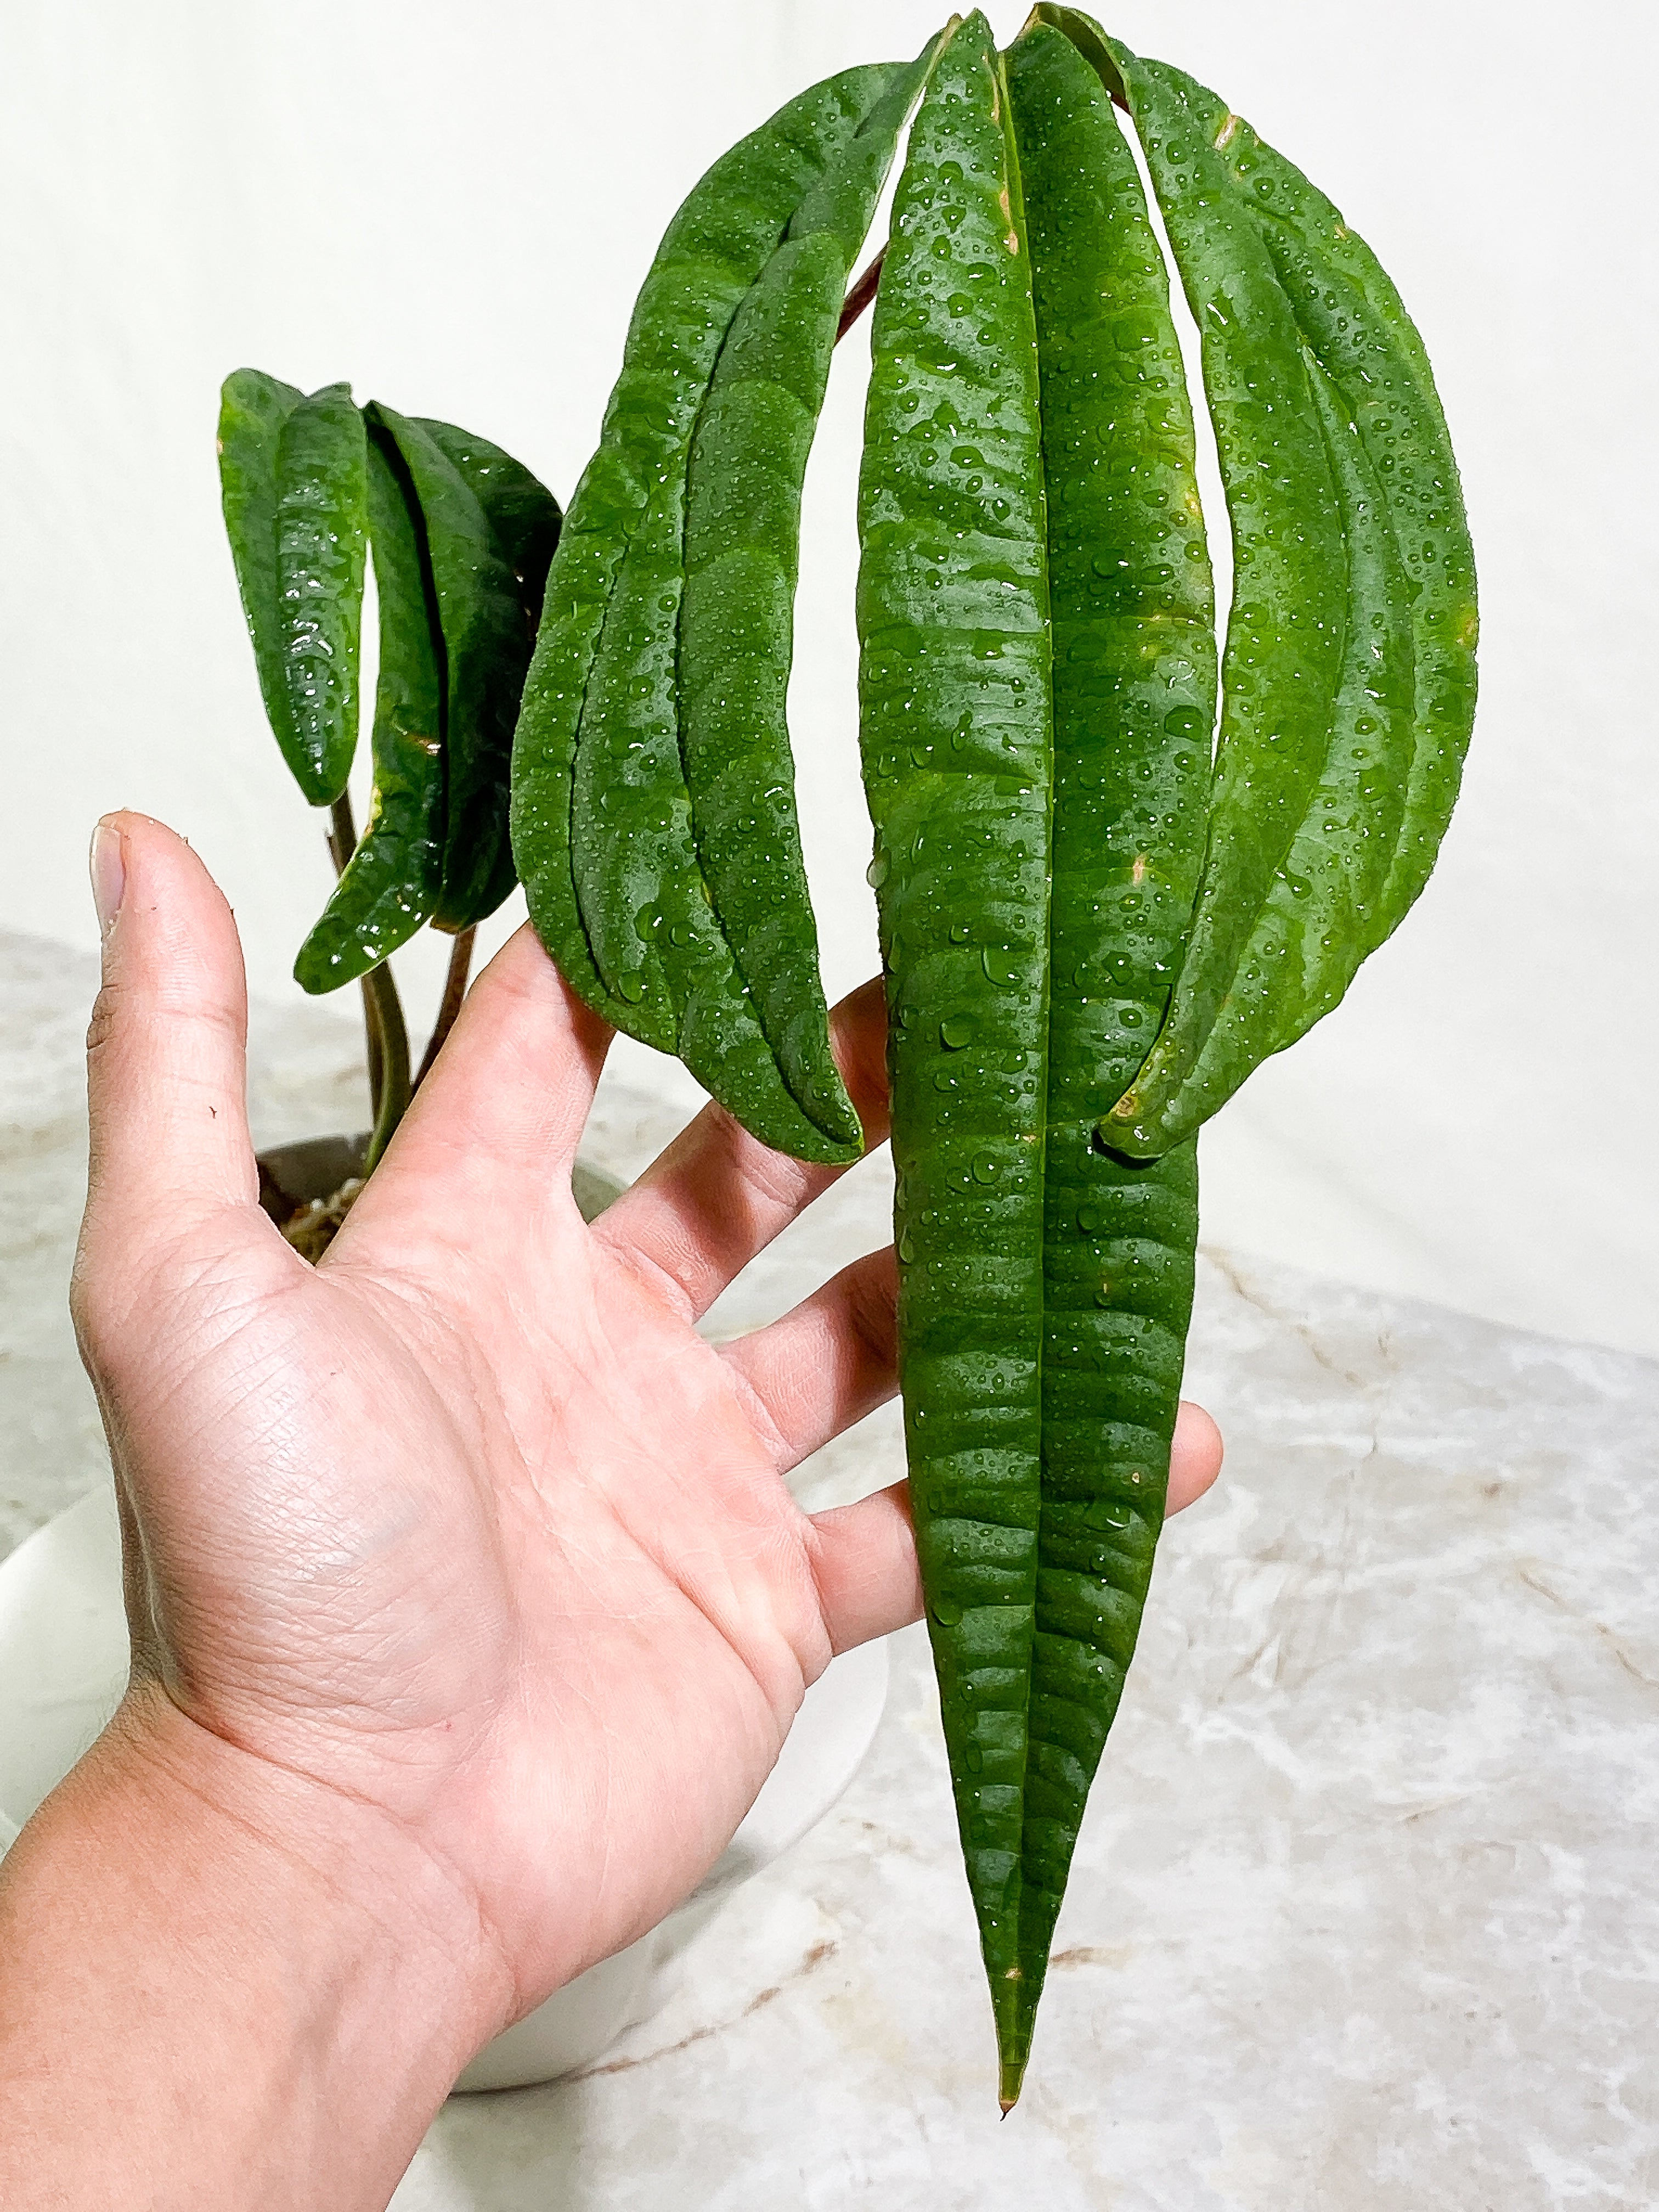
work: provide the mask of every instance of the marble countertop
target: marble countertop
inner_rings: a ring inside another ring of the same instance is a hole
[[[1208,1251],[1202,1257],[1187,1387],[1218,1416],[1230,1443],[1224,1484],[1166,1537],[1139,1655],[1079,1846],[1024,2100],[998,2123],[988,2017],[956,1843],[925,1639],[895,1638],[894,1693],[871,1759],[839,1808],[690,1944],[665,2007],[585,2075],[550,2087],[451,2100],[397,2193],[398,2212],[775,2212],[781,2207],[966,2212],[1024,2199],[1060,2212],[1537,2212],[1553,2207],[1650,2208],[1659,2191],[1659,1541],[1653,1508],[1659,1366]],[[0,1553],[105,1474],[102,1442],[63,1309],[84,1164],[80,1054],[92,963],[33,940],[0,938]],[[251,1102],[262,1142],[362,1123],[355,1024],[332,1008],[256,1016]],[[883,1161],[859,1168],[723,1300],[711,1324],[732,1332],[775,1312],[886,1231]],[[677,1120],[635,1060],[602,1091],[589,1156],[621,1176],[636,1172]],[[857,1493],[901,1471],[899,1430],[890,1409],[808,1465],[812,1503]]]

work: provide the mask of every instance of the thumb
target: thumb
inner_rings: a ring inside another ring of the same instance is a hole
[[[203,865],[180,837],[146,816],[125,811],[103,818],[94,830],[90,860],[94,899],[103,934],[102,981],[88,1033],[89,1191],[82,1250],[107,1235],[139,1252],[214,1212],[256,1204],[258,1188],[246,1107],[246,981],[240,942],[230,908]]]

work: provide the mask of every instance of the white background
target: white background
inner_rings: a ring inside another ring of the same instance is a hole
[[[319,837],[265,734],[218,517],[213,435],[219,380],[241,362],[458,421],[504,442],[566,497],[592,446],[634,291],[667,216],[708,160],[805,82],[853,62],[909,54],[936,24],[944,0],[0,0],[5,58],[0,101],[0,657],[4,804],[0,923],[90,945],[82,853],[94,816],[124,803],[163,816],[194,840],[237,905],[256,994],[293,995],[287,968],[328,886]],[[1653,11],[1630,0],[1584,0],[1566,13],[1528,0],[1120,0],[1110,27],[1209,82],[1336,198],[1395,275],[1428,339],[1462,459],[1481,569],[1483,703],[1463,802],[1430,892],[1334,1018],[1254,1081],[1205,1139],[1207,1236],[1547,1329],[1659,1352],[1655,741],[1656,199],[1652,161]],[[805,828],[832,991],[873,965],[867,826],[857,784],[851,586],[860,349],[848,346],[813,461],[793,706]]]

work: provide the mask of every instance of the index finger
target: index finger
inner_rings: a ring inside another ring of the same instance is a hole
[[[417,1092],[387,1152],[385,1169],[371,1177],[349,1219],[357,1237],[400,1187],[419,1185],[428,1218],[452,1206],[471,1221],[495,1203],[521,1206],[550,1194],[568,1196],[570,1171],[613,1032],[575,996],[526,923],[501,947],[466,994],[454,1028]]]

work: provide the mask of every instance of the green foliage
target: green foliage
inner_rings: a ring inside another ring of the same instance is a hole
[[[340,387],[328,387],[309,397],[258,371],[244,369],[228,379],[222,397],[219,447],[223,506],[268,718],[292,773],[312,804],[329,805],[344,787],[356,736],[356,632],[362,589],[366,457],[362,428]]]
[[[877,298],[860,507],[860,738],[889,1005],[901,1373],[915,1515],[963,1851],[991,1986],[1005,2105],[1018,2094],[1074,1842],[1134,1648],[1164,1510],[1198,1233],[1195,1131],[1255,1067],[1327,1012],[1421,890],[1450,812],[1474,712],[1474,580],[1455,468],[1425,352],[1390,281],[1329,202],[1203,86],[1129,52],[1078,11],[1044,0],[1006,55],[979,13],[951,22],[914,63],[850,70],[801,94],[714,165],[674,216],[641,292],[599,443],[568,517],[508,456],[447,426],[368,409],[367,444],[343,386],[312,397],[244,370],[227,383],[221,433],[226,515],[271,726],[309,797],[331,799],[349,768],[362,538],[372,540],[382,622],[373,820],[300,962],[308,988],[362,974],[426,918],[461,929],[511,886],[501,811],[512,721],[512,843],[541,937],[574,990],[618,1028],[674,1054],[761,1139],[808,1160],[850,1161],[860,1132],[832,1059],[800,848],[786,714],[803,478],[852,269],[907,118],[915,112]],[[1234,590],[1220,662],[1189,398],[1163,252],[1115,101],[1138,134],[1200,344],[1232,535]]]
[[[675,216],[641,291],[599,447],[573,498],[520,724],[514,763],[514,835],[534,921],[573,987],[619,1029],[673,1053],[766,1142],[808,1159],[846,1161],[860,1150],[860,1127],[831,1055],[799,842],[784,702],[791,651],[800,487],[846,281],[932,47],[915,65],[853,70],[803,93],[714,165]]]
[[[1389,935],[1426,882],[1454,802],[1474,714],[1477,622],[1473,557],[1449,440],[1422,344],[1389,278],[1328,200],[1212,93],[1168,65],[1140,60],[1074,10],[1043,6],[1037,14],[1070,31],[1127,106],[1141,140],[1202,343],[1204,371],[1231,520],[1236,565],[1208,855],[1187,951],[1166,1023],[1146,1065],[1103,1125],[1107,1142],[1134,1157],[1152,1157],[1197,1128],[1269,1054],[1284,1048],[1339,1001],[1362,960]]]
[[[515,837],[538,927],[576,988],[622,1026],[679,1054],[758,1136],[813,1158],[846,1157],[853,1137],[831,1083],[783,715],[802,477],[842,286],[902,108],[921,84],[877,301],[860,501],[861,742],[890,1006],[901,1367],[915,1510],[960,1827],[996,2014],[1005,2101],[1018,2094],[1072,1850],[1136,1638],[1164,1508],[1197,1238],[1194,1130],[1255,1066],[1326,1012],[1421,887],[1449,811],[1472,711],[1473,580],[1454,465],[1419,342],[1376,262],[1302,177],[1191,79],[1132,55],[1076,11],[1043,5],[1006,57],[979,14],[945,32],[904,79],[868,71],[809,92],[711,170],[675,220],[636,309],[623,374],[555,568],[515,763]],[[1232,527],[1235,587],[1218,691],[1212,580],[1168,272],[1112,97],[1131,111],[1194,316]],[[874,133],[883,148],[832,246],[813,218],[813,179],[781,152],[810,145],[819,201]]]
[[[443,749],[447,782],[445,838],[436,920],[440,927],[457,931],[493,913],[516,882],[507,832],[507,787],[513,732],[533,639],[526,594],[479,493],[429,427],[380,404],[374,410],[404,461],[423,518],[442,648],[446,694]],[[538,613],[544,578],[536,577],[532,598]]]
[[[1041,1492],[1049,994],[1048,875],[1054,756],[1037,337],[1008,103],[989,31],[975,15],[946,47],[913,126],[876,308],[860,507],[863,553],[858,593],[864,770],[875,829],[874,868],[889,986],[901,1364],[914,1508],[966,1859],[1004,2048],[1018,2031],[1021,1886]]]
[[[378,602],[380,653],[373,739],[374,787],[368,824],[322,915],[302,946],[295,965],[296,978],[307,991],[324,992],[375,966],[431,918],[437,903],[442,873],[445,798],[443,653],[420,506],[398,449],[373,410],[368,416],[368,518]]]
[[[300,400],[282,422],[276,457],[276,636],[286,691],[291,768],[313,803],[329,803],[344,789],[357,739],[360,625],[366,553],[367,459],[363,426],[346,386],[337,384]]]
[[[334,805],[344,793],[356,742],[356,691],[365,544],[372,547],[379,613],[380,659],[373,740],[374,788],[368,825],[295,963],[296,978],[308,992],[328,992],[370,972],[425,923],[460,933],[496,909],[517,881],[507,827],[511,740],[562,515],[556,503],[525,467],[491,443],[441,422],[405,417],[376,402],[358,411],[343,384],[307,398],[261,372],[242,369],[226,380],[222,403],[220,450],[224,512],[269,720],[297,781],[313,804]]]

